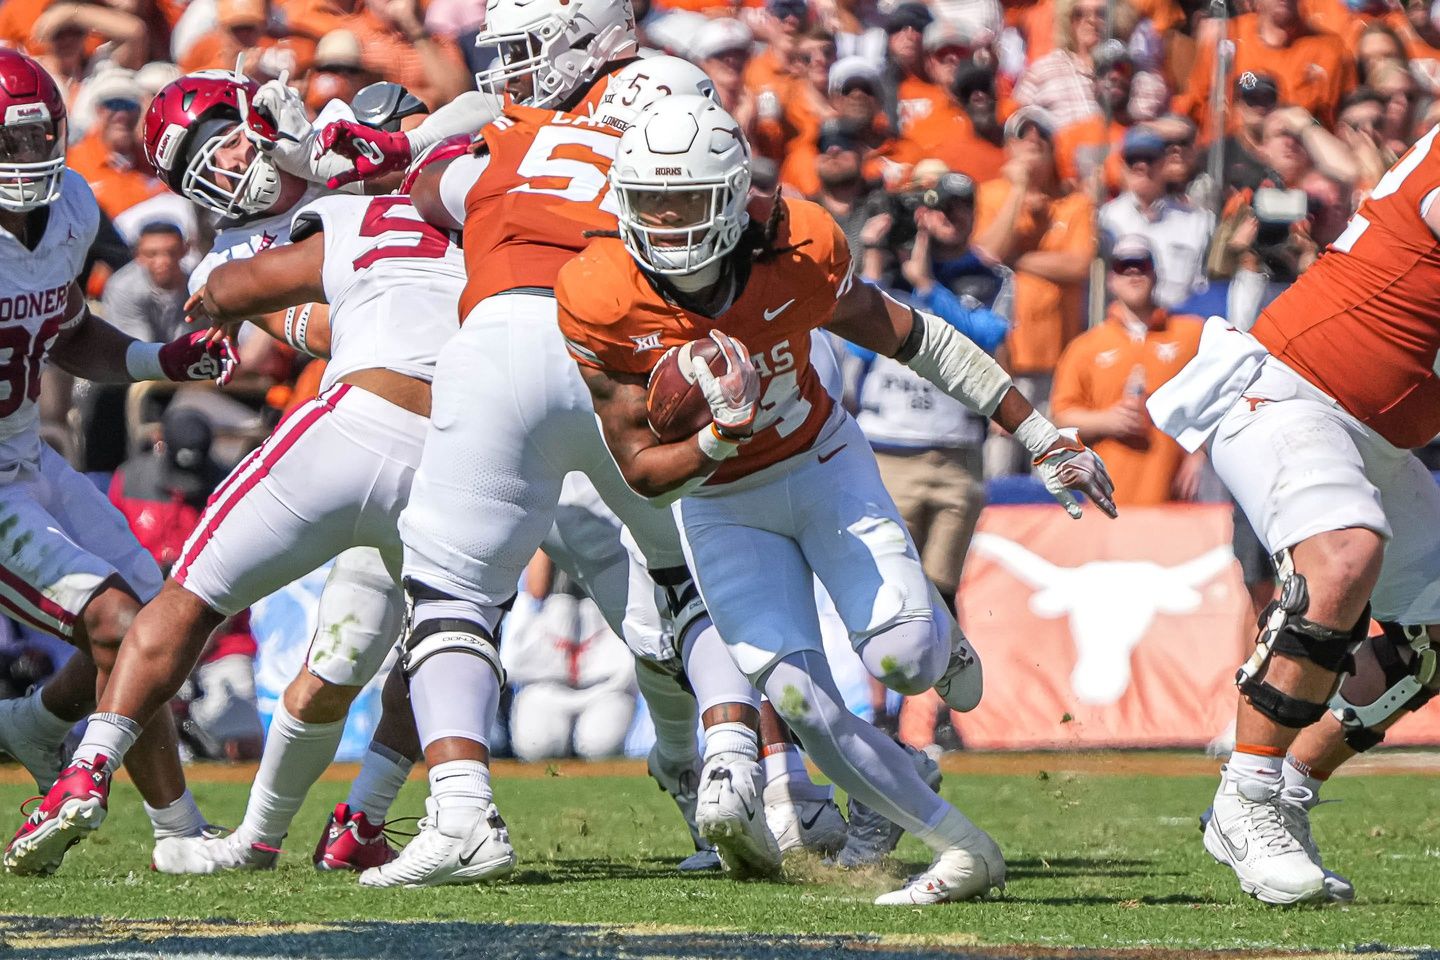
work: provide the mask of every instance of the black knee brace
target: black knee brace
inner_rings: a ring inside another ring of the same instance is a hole
[[[1342,725],[1346,744],[1358,752],[1363,752],[1383,742],[1385,734],[1379,727],[1401,712],[1421,708],[1437,693],[1437,655],[1431,644],[1426,627],[1382,622],[1383,633],[1370,637],[1354,651],[1352,672],[1344,677],[1329,706]]]
[[[683,658],[683,645],[686,634],[697,621],[708,614],[690,571],[686,566],[648,569],[650,577],[660,589],[665,599],[660,612],[670,623],[674,638],[675,652]]]
[[[1342,674],[1351,668],[1351,649],[1364,640],[1369,627],[1369,604],[1350,630],[1336,630],[1306,619],[1303,615],[1308,608],[1308,590],[1304,576],[1293,571],[1286,556],[1280,564],[1285,573],[1280,598],[1271,602],[1260,618],[1256,652],[1236,674],[1236,682],[1243,696],[1262,714],[1282,726],[1299,729],[1317,722],[1325,713],[1328,704],[1298,699],[1278,689],[1265,679],[1271,656],[1277,652],[1294,659],[1309,660],[1330,671]]]

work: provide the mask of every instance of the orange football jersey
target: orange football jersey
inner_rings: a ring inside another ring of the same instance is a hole
[[[776,246],[795,249],[769,261],[753,263],[743,289],[726,311],[714,319],[684,310],[659,294],[618,239],[598,239],[561,270],[556,289],[561,330],[575,359],[585,365],[623,373],[648,375],[668,349],[705,336],[714,328],[738,338],[747,348],[761,380],[761,397],[753,438],[732,458],[724,462],[706,483],[721,485],[810,449],[834,409],[834,403],[810,362],[811,331],[829,322],[837,299],[851,284],[851,258],[844,234],[824,208],[808,201],[787,199]]]
[[[499,292],[518,287],[553,288],[557,269],[587,246],[586,230],[614,230],[616,209],[609,199],[607,175],[618,145],[619,131],[589,119],[608,89],[609,75],[623,68],[628,61],[612,65],[610,73],[597,79],[571,113],[508,104],[500,117],[480,131],[490,163],[466,196],[463,240],[468,279],[459,306],[461,322],[478,303]]]
[[[1416,143],[1383,177],[1340,235],[1309,271],[1264,310],[1251,332],[1276,356],[1397,447],[1414,449],[1440,434],[1440,383],[1436,369],[1440,340],[1440,243],[1422,219],[1422,211],[1440,195],[1440,157],[1432,152],[1439,126]]]

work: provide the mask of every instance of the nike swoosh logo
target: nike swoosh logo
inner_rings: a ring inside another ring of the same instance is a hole
[[[801,817],[801,824],[804,830],[809,830],[813,828],[815,824],[824,812],[825,808],[821,805],[808,821]]]
[[[825,455],[820,456],[818,459],[818,464],[825,464],[848,446],[848,443],[847,443]]]
[[[753,808],[742,798],[740,798],[740,803],[745,812],[748,819],[752,820],[756,817]]]
[[[777,308],[773,309],[765,309],[763,312],[765,321],[772,321],[787,309],[795,302],[795,297],[788,301]]]
[[[1244,861],[1248,854],[1248,839],[1242,846],[1237,846],[1230,838],[1226,832],[1217,825],[1216,831],[1221,841],[1234,860],[1239,861]]]
[[[468,866],[483,846],[487,843],[489,838],[487,837],[479,842],[468,854],[459,856],[458,861],[461,866]]]

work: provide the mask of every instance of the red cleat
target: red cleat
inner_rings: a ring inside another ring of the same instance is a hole
[[[89,833],[100,827],[107,815],[110,774],[105,771],[107,757],[97,756],[94,762],[78,761],[65,768],[39,805],[15,834],[5,852],[4,865],[9,872],[17,874],[42,875],[54,873],[60,865],[67,850]]]
[[[388,843],[385,836],[385,824],[372,824],[361,810],[352,813],[347,804],[339,803],[333,811],[314,854],[313,861],[317,869],[362,871],[385,864],[394,859],[399,854]]]

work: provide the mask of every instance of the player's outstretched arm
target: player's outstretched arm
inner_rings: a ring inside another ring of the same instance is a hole
[[[662,444],[649,426],[646,399],[646,378],[642,375],[618,373],[579,363],[582,377],[589,388],[606,443],[628,485],[642,496],[663,503],[673,502],[713,473],[723,459],[707,455],[700,440],[694,437],[676,443]]]
[[[131,337],[90,313],[79,285],[72,283],[68,301],[70,308],[63,327],[49,351],[49,357],[60,368],[75,376],[100,383],[123,383],[150,380],[167,380],[179,382],[213,380],[222,385],[230,381],[236,366],[235,356],[228,338],[211,341],[206,331],[193,333],[166,344],[150,343]]]
[[[851,342],[901,361],[955,399],[990,418],[1017,438],[1033,455],[1036,469],[1051,493],[1077,519],[1082,511],[1071,490],[1082,491],[1108,515],[1114,518],[1113,485],[1101,459],[1081,443],[1073,430],[1061,431],[1033,407],[992,357],[942,320],[900,303],[867,282],[856,282],[840,295],[828,329]]]
[[[270,335],[314,356],[328,357],[330,342],[328,311],[324,306],[326,294],[323,287],[324,235],[318,231],[294,243],[265,250],[251,258],[229,261],[212,270],[204,285],[193,294],[185,305],[187,321],[209,327],[220,335],[231,335],[243,322],[250,321]]]

